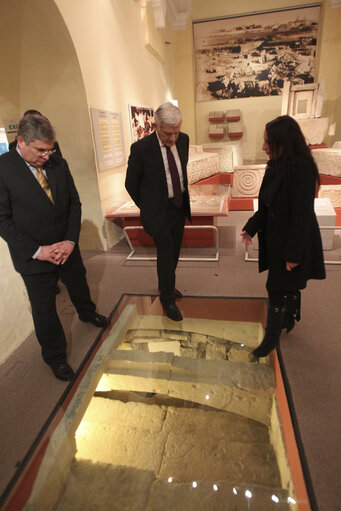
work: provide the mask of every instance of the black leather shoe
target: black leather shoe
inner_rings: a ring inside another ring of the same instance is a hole
[[[182,321],[183,319],[181,312],[175,303],[174,304],[170,304],[165,307],[164,308],[167,317],[174,321]]]
[[[79,315],[80,320],[84,322],[89,322],[96,326],[96,327],[103,328],[110,324],[110,319],[100,314],[95,311],[88,313],[84,314],[84,313]]]
[[[183,296],[181,292],[177,289],[175,287],[174,292],[175,299],[179,299],[183,298]]]
[[[63,361],[59,362],[54,362],[49,364],[52,370],[54,375],[57,379],[65,381],[69,381],[73,379],[75,375],[73,370],[67,362]]]

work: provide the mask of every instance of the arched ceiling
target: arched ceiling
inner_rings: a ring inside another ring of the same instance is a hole
[[[147,0],[152,2],[154,11],[154,15],[157,28],[165,28],[165,24],[166,16],[167,14],[171,21],[174,29],[179,30],[186,28],[188,18],[191,12],[191,0]]]

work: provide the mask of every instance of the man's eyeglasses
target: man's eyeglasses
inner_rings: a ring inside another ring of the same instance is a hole
[[[41,156],[45,156],[47,155],[49,156],[55,153],[56,151],[56,149],[53,149],[47,150],[44,148],[42,148],[31,146],[34,150],[38,152]]]

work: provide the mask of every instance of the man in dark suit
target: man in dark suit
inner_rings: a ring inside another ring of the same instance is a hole
[[[7,243],[15,269],[21,274],[27,290],[32,309],[32,314],[37,338],[41,346],[43,359],[51,368],[55,376],[62,380],[70,380],[75,376],[73,371],[66,361],[66,338],[56,310],[55,288],[59,276],[65,285],[81,320],[92,323],[99,327],[108,326],[109,320],[96,312],[96,308],[91,299],[86,277],[86,271],[79,251],[78,242],[81,223],[81,204],[67,163],[63,158],[54,155],[50,158],[54,150],[55,133],[50,123],[45,117],[38,115],[29,115],[20,120],[17,138],[17,146],[0,157],[0,234]]]
[[[42,116],[42,113],[37,110],[33,109],[29,109],[24,112],[23,117],[25,117],[29,115],[37,115]],[[53,150],[55,150],[54,151],[53,155],[62,157],[62,154],[58,143],[55,139]],[[16,139],[9,143],[9,150],[13,149],[17,144],[17,138],[14,138]],[[61,291],[59,286],[57,282],[56,287],[56,294],[59,294]]]
[[[155,114],[156,131],[131,145],[125,184],[128,192],[140,210],[142,224],[146,232],[153,237],[157,250],[157,264],[158,282],[160,293],[160,300],[167,316],[172,320],[179,321],[183,320],[181,312],[175,302],[175,298],[183,296],[175,287],[175,273],[177,265],[182,241],[186,216],[191,220],[187,173],[186,169],[188,160],[189,138],[187,134],[180,132],[182,117],[181,110],[171,103],[165,103],[158,108]]]

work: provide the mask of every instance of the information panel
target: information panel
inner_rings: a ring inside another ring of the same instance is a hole
[[[100,172],[108,169],[125,163],[125,156],[123,134],[121,117],[120,113],[90,108],[95,144],[98,169]]]

